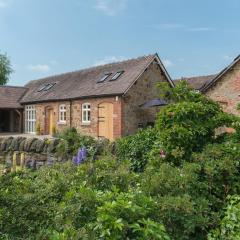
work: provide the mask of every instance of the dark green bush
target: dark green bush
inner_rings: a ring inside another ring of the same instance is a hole
[[[221,220],[220,227],[214,230],[209,234],[208,239],[209,240],[236,240],[240,239],[240,196],[238,195],[228,196],[228,205],[227,205],[223,219]]]
[[[148,127],[150,128],[140,130],[134,135],[128,136],[118,140],[116,144],[116,154],[118,159],[123,160],[129,160],[131,163],[131,169],[137,172],[139,172],[143,171],[145,166],[147,163],[147,157],[153,146],[156,139],[156,131],[154,128]]]

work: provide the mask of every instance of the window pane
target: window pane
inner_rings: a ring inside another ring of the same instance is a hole
[[[109,74],[105,74],[98,82],[98,83],[103,82],[113,73],[107,73]]]
[[[89,110],[88,113],[88,120],[90,123],[91,114]]]
[[[118,72],[113,76],[111,80],[117,80],[124,72],[125,71],[120,71]]]

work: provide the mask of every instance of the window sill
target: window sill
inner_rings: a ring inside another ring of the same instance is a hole
[[[61,121],[56,124],[61,125],[66,125],[67,123],[62,121],[61,123]]]
[[[85,122],[83,123],[82,121],[81,126],[90,126],[91,124],[91,122]]]

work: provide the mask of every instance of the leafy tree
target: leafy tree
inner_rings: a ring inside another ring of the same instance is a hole
[[[11,66],[10,61],[7,55],[5,54],[0,54],[0,85],[4,85],[7,84],[10,75],[13,71]]]
[[[158,151],[165,151],[166,159],[175,163],[176,164],[180,164],[184,158],[184,160],[190,160],[191,156],[193,152],[201,151],[206,144],[213,141],[215,136],[215,129],[224,125],[230,125],[235,119],[234,117],[223,112],[219,105],[206,97],[187,86],[185,81],[183,81],[174,88],[165,89],[166,93],[162,95],[169,100],[170,104],[160,111],[157,118],[156,129],[158,133],[157,144]]]

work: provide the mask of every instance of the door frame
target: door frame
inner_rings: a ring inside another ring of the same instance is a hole
[[[114,104],[112,102],[108,101],[105,101],[98,104],[98,134],[97,132],[98,138],[105,137],[107,136],[101,136],[99,135],[100,131],[100,124],[99,124],[101,121],[102,116],[100,116],[100,109],[102,104],[111,104],[112,106],[112,114],[111,112],[112,118],[112,132],[111,136],[109,140],[112,140],[110,141],[114,140],[114,121],[113,117],[114,113]]]

